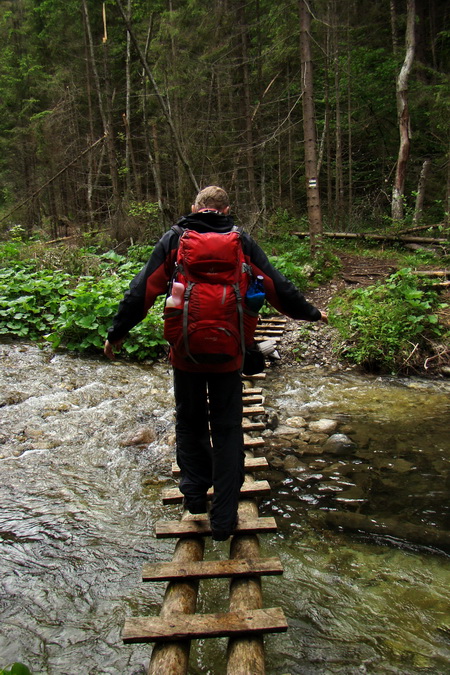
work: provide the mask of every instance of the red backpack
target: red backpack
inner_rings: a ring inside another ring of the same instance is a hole
[[[164,314],[164,336],[178,356],[193,364],[224,364],[244,354],[246,344],[251,344],[259,315],[246,309],[244,300],[251,278],[251,268],[245,261],[239,229],[235,228],[228,233],[207,232],[202,234],[190,229],[183,230],[179,242],[175,272],[172,281],[183,284],[185,293],[177,306],[166,306]]]

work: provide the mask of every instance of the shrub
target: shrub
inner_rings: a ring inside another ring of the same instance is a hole
[[[63,272],[55,272],[50,270],[34,271],[30,266],[16,264],[9,268],[0,269],[0,334],[13,334],[21,338],[37,339],[50,330],[58,314],[62,297],[66,294],[70,280],[70,276]]]
[[[371,370],[379,370],[391,372],[407,372],[414,364],[411,356],[425,346],[428,339],[442,336],[443,330],[434,311],[445,305],[440,304],[436,292],[426,287],[421,287],[422,282],[408,269],[402,269],[387,279],[385,284],[379,284],[350,291],[344,296],[333,300],[330,307],[330,321],[339,331],[346,344],[340,349],[346,358]]]
[[[35,261],[9,261],[9,267],[0,268],[0,333],[37,341],[45,339],[56,349],[61,346],[77,351],[101,350],[114,314],[130,279],[139,271],[141,264],[138,258],[143,257],[149,250],[135,250],[136,261],[111,251],[101,255],[92,254],[95,259],[95,275],[87,275],[77,278],[65,272],[49,269],[36,269]],[[162,298],[157,301],[144,322],[135,328],[123,348],[123,352],[139,360],[156,357],[166,344],[163,338]]]
[[[80,351],[101,350],[113,318],[124,292],[124,280],[118,275],[111,275],[97,279],[90,277],[82,278],[76,287],[70,291],[59,307],[59,313],[54,323],[52,331],[45,337],[55,349],[62,345],[71,350]],[[162,333],[162,298],[157,301],[146,319],[133,330],[123,347],[123,352],[139,360],[156,357],[165,344]]]
[[[281,252],[268,256],[270,262],[303,292],[308,286],[317,285],[333,277],[340,266],[340,262],[337,256],[335,255],[326,247],[313,258],[307,241],[298,241],[290,237],[286,239],[277,240],[277,246]]]

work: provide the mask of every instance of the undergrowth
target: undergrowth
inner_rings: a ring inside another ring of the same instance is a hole
[[[339,354],[371,371],[379,371],[395,373],[404,373],[413,372],[423,358],[423,354],[430,351],[430,344],[434,341],[449,341],[449,336],[439,321],[437,312],[447,306],[439,300],[438,294],[412,273],[410,269],[405,268],[390,276],[385,282],[366,287],[346,291],[343,296],[334,298],[331,303],[329,316],[331,324],[338,329],[341,340],[338,347]]]
[[[51,345],[54,349],[65,348],[81,352],[102,351],[105,338],[120,301],[131,280],[150,256],[154,247],[134,245],[123,256],[112,249],[103,253],[94,246],[82,247],[69,252],[49,250],[40,242],[25,242],[14,240],[0,244],[0,335],[7,335]],[[346,358],[369,369],[391,372],[406,372],[414,367],[434,340],[448,345],[449,337],[438,320],[437,313],[443,306],[437,294],[407,269],[401,269],[384,283],[349,291],[333,300],[330,309],[330,320],[340,334],[339,352]],[[262,244],[274,266],[303,291],[309,286],[318,285],[334,277],[340,266],[339,256],[326,246],[315,260],[311,258],[308,243],[287,237],[279,237]],[[162,314],[164,298],[160,297],[145,319],[132,330],[123,347],[123,354],[137,360],[158,357],[165,349]]]
[[[10,242],[0,247],[0,335],[7,335],[49,344],[55,349],[61,347],[82,352],[98,351],[102,349],[107,333],[120,301],[131,280],[151,253],[152,247],[130,247],[129,256],[120,255],[113,251],[98,254],[93,248],[79,249],[70,258],[68,270],[57,269],[62,258],[55,254],[44,256],[45,266],[42,259],[35,256],[35,244],[22,244],[18,242]],[[162,309],[163,299],[159,299],[142,323],[133,330],[123,347],[123,354],[138,360],[157,357],[165,347],[163,336]]]

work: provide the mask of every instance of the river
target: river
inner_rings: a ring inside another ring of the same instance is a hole
[[[153,538],[154,521],[179,517],[181,507],[161,505],[161,487],[171,486],[174,428],[171,372],[167,363],[137,364],[53,353],[25,343],[0,343],[0,473],[1,477],[0,554],[1,592],[0,669],[17,660],[27,665],[34,675],[144,675],[151,655],[151,645],[123,645],[120,636],[125,616],[158,614],[166,585],[139,581],[144,562],[171,560],[175,542]],[[283,576],[263,579],[264,606],[282,606],[289,622],[289,632],[265,638],[267,669],[269,675],[391,673],[450,673],[450,551],[388,534],[365,534],[327,526],[323,516],[329,511],[358,513],[443,532],[449,530],[450,382],[365,377],[349,372],[331,374],[299,366],[273,368],[263,385],[267,406],[279,417],[279,428],[302,415],[308,419],[334,418],[353,443],[350,453],[330,455],[318,449],[314,457],[291,446],[285,451],[294,458],[291,470],[280,463],[266,475],[272,484],[272,496],[261,503],[260,515],[275,515],[280,528],[276,534],[261,536],[263,555],[280,555],[284,568]],[[225,674],[226,640],[196,641],[192,648],[190,674]],[[227,610],[227,581],[217,580],[201,583],[198,611],[213,612]],[[227,556],[228,544],[208,540],[206,557]],[[276,437],[277,429],[267,435],[269,446]]]

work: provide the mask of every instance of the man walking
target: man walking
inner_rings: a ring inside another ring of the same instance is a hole
[[[213,539],[221,541],[227,539],[236,527],[239,492],[244,479],[244,452],[242,426],[242,396],[241,373],[243,350],[240,346],[226,357],[216,353],[206,358],[190,353],[187,334],[188,313],[186,309],[183,331],[184,335],[178,340],[170,338],[170,360],[173,367],[176,411],[176,452],[181,474],[180,489],[184,496],[184,507],[193,514],[206,513],[206,494],[210,486],[214,488],[210,516]],[[199,192],[188,216],[183,217],[174,228],[165,233],[156,245],[148,262],[130,284],[114,318],[105,343],[104,354],[112,359],[130,330],[142,320],[158,295],[167,293],[181,264],[177,258],[181,233],[187,231],[200,247],[213,233],[227,235],[235,230],[227,194],[221,187],[211,186]],[[248,234],[242,232],[239,236],[246,267],[254,277],[262,277],[267,301],[279,311],[294,319],[327,321],[327,316],[308,302],[295,286],[270,264],[264,252]],[[210,342],[220,342],[220,336],[233,332],[220,328],[220,321],[213,319],[209,324],[216,324],[216,334]],[[186,308],[192,284],[188,281],[185,294]],[[239,288],[235,288],[239,308]],[[201,304],[192,297],[192,304]]]

